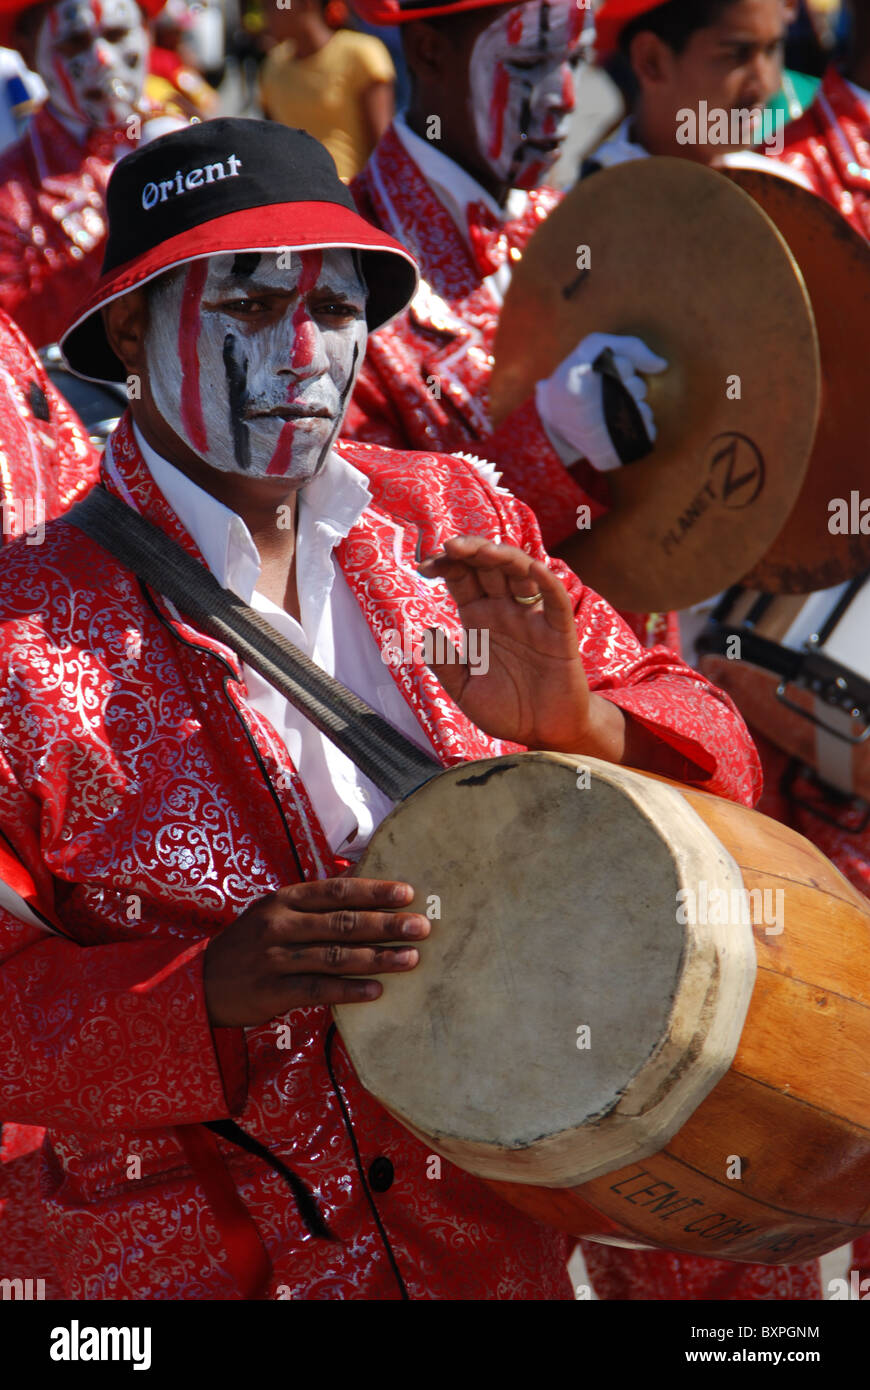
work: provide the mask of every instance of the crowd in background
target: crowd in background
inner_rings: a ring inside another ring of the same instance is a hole
[[[366,24],[341,0],[293,0],[285,5],[258,0],[240,5],[237,0],[211,0],[204,4],[169,0],[151,22],[153,40],[146,91],[159,104],[167,104],[189,116],[204,119],[217,114],[263,115],[309,131],[329,148],[345,181],[360,171],[396,109],[402,110],[408,95],[408,77],[397,29]],[[801,0],[789,34],[785,66],[798,77],[797,86],[785,79],[783,93],[775,100],[793,117],[809,102],[827,62],[847,41],[848,12],[838,0]],[[17,139],[46,94],[43,82],[12,48],[0,50],[0,149]],[[618,91],[631,84],[626,64],[618,58],[605,66]],[[582,129],[585,113],[579,106],[575,142],[584,154],[593,138]]]

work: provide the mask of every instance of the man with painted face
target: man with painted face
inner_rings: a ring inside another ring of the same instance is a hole
[[[400,24],[413,88],[409,107],[379,142],[364,172],[351,186],[363,215],[407,245],[418,261],[424,283],[406,315],[373,337],[347,419],[348,436],[405,448],[467,449],[496,463],[507,485],[534,510],[550,550],[576,535],[580,507],[586,507],[593,522],[606,508],[608,486],[602,474],[621,465],[603,418],[601,380],[591,366],[605,346],[612,346],[623,381],[638,402],[649,434],[656,435],[643,377],[667,365],[636,338],[590,335],[498,430],[491,429],[487,400],[494,338],[513,263],[561,195],[541,184],[559,154],[574,103],[572,68],[578,61],[585,10],[572,0],[529,0],[522,4],[493,4],[491,0],[462,0],[431,6],[400,0],[357,0],[356,9],[372,24]],[[678,649],[677,625],[665,615],[624,615],[644,644],[665,641]]]
[[[762,134],[774,134],[762,119],[766,102],[780,87],[784,44],[789,15],[785,0],[604,0],[596,12],[596,50],[600,62],[620,57],[637,92],[623,124],[585,161],[583,173],[650,155],[681,157],[712,165]],[[731,112],[746,113],[749,119],[732,118]]]
[[[11,1116],[49,1128],[43,1189],[47,1226],[66,1293],[77,1298],[570,1298],[565,1239],[512,1211],[481,1183],[444,1162],[434,1182],[428,1153],[362,1089],[330,1022],[330,1003],[365,1005],[382,991],[370,975],[415,968],[419,942],[438,926],[406,910],[414,887],[342,877],[390,806],[385,797],[277,692],[95,542],[63,520],[49,526],[37,556],[21,545],[0,556],[0,702],[4,715],[0,834],[21,862],[0,906],[0,1087]],[[407,304],[417,281],[408,252],[359,216],[327,153],[310,136],[268,122],[216,120],[159,139],[120,162],[108,187],[109,237],[103,278],[63,343],[78,372],[131,383],[131,410],[106,447],[101,485],[167,533],[313,658],[446,766],[523,746],[573,749],[684,777],[719,794],[750,802],[757,791],[754,753],[731,703],[666,651],[645,652],[610,607],[544,551],[533,515],[472,461],[335,440],[368,336]],[[468,667],[385,661],[385,645],[399,629],[415,648],[436,627],[458,645],[471,622],[489,633],[489,669],[469,679]]]
[[[49,98],[32,119],[23,137],[0,155],[0,306],[14,317],[37,347],[56,341],[82,296],[98,278],[106,234],[104,204],[106,184],[116,159],[133,148],[143,129],[143,94],[150,45],[144,17],[158,12],[160,0],[55,0],[55,4],[31,0],[0,0],[0,41],[15,47],[44,80]]]

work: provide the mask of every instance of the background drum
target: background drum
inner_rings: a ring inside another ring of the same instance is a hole
[[[698,641],[699,666],[709,678],[731,695],[747,722],[777,746],[816,771],[821,781],[841,792],[870,801],[870,575],[811,595],[775,595],[735,587],[723,597]]]
[[[870,1227],[870,906],[808,841],[781,825],[733,804],[591,759],[534,753],[457,767],[431,780],[386,818],[355,871],[362,876],[406,878],[418,888],[414,907],[439,918],[412,976],[385,979],[382,998],[364,1008],[336,1008],[337,1023],[361,1080],[391,1112],[440,1154],[496,1184],[508,1201],[574,1234],[609,1237],[738,1260],[784,1264],[836,1248]]]

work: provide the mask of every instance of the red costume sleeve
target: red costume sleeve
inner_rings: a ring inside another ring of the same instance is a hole
[[[243,1108],[246,1090],[246,1049],[242,1029],[212,1029],[206,1013],[202,975],[206,939],[184,946],[175,941],[146,940],[85,946],[21,920],[0,906],[0,1016],[4,1023],[0,1087],[0,1113],[15,1122],[85,1130],[111,1127],[143,1129],[222,1118]],[[31,827],[16,814],[29,799],[16,784],[5,760],[0,756],[0,830],[27,867],[19,846],[31,840]],[[63,921],[48,902],[45,867],[33,863],[33,876],[48,920]]]
[[[244,1042],[241,1030],[211,1030],[203,1002],[202,967],[206,941],[182,948],[162,940],[83,947],[24,924],[0,907],[0,1005],[5,1023],[2,1069],[2,1113],[18,1122],[74,1129],[143,1129],[223,1118],[242,1109],[245,1097],[238,1084],[244,1068]]]
[[[495,495],[504,519],[507,539],[543,561],[562,578],[573,602],[581,654],[591,690],[609,700],[692,763],[703,769],[709,776],[689,780],[705,791],[752,806],[762,792],[760,760],[747,728],[731,699],[665,647],[644,648],[621,616],[561,562],[546,556],[535,520],[526,507],[500,491]]]

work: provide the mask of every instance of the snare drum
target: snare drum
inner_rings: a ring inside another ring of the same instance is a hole
[[[749,725],[782,749],[814,770],[820,781],[841,792],[870,800],[870,574],[856,580],[808,595],[774,595],[737,587],[725,593],[698,642],[700,669],[732,697]]]

